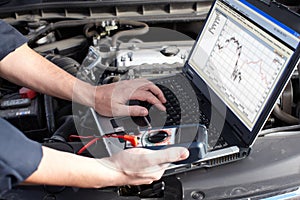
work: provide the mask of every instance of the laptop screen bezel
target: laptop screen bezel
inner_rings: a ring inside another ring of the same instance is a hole
[[[299,61],[300,47],[299,43],[294,53],[278,81],[272,94],[266,103],[256,123],[251,130],[244,124],[218,96],[213,90],[209,89],[207,85],[203,79],[201,79],[193,68],[189,63],[192,53],[184,66],[183,71],[191,80],[196,88],[208,99],[215,99],[212,106],[225,118],[224,122],[230,126],[223,126],[225,127],[222,131],[222,136],[234,135],[240,138],[237,139],[243,142],[237,144],[243,147],[250,146],[257,137],[258,133],[262,128],[273,109],[278,98],[285,87]],[[297,14],[292,12],[285,7],[275,2],[273,2],[269,5],[257,0],[248,0],[247,3],[251,4],[260,10],[266,13],[275,19],[279,21],[295,31],[300,32],[299,27],[297,27],[300,18]],[[197,42],[201,35],[203,28],[199,34],[194,46],[191,52],[196,48]],[[213,4],[213,5],[208,15],[209,16],[217,0]],[[285,18],[281,16],[289,16],[289,20],[284,20]],[[218,0],[225,3],[224,0]],[[226,112],[224,112],[224,107],[226,108]],[[232,133],[233,130],[235,134]]]

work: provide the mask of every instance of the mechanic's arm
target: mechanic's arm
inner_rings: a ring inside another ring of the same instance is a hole
[[[89,84],[79,80],[66,72],[35,52],[25,44],[24,44],[1,60],[0,65],[0,72],[1,76],[19,85],[25,86],[39,92],[62,98],[62,99],[73,100],[77,102],[94,108],[99,113],[106,116],[119,115],[141,115],[143,116],[148,114],[147,109],[139,106],[126,106],[127,99],[133,99],[145,101],[156,105],[163,110],[165,99],[158,87],[146,80],[141,79],[129,81],[124,81],[118,83],[95,87]]]
[[[160,179],[169,162],[186,159],[190,153],[184,148],[179,147],[156,151],[140,148],[131,149],[123,151],[109,158],[97,159],[84,157],[69,153],[57,151],[43,146],[43,156],[40,164],[37,170],[30,176],[26,179],[25,183],[32,183],[54,185],[72,186],[76,187],[97,188],[111,186],[149,184],[156,180]]]
[[[149,183],[160,178],[168,162],[184,159],[188,156],[189,152],[184,148],[179,147],[170,149],[154,151],[140,148],[134,148],[120,152],[120,153],[108,158],[97,159],[84,157],[74,154],[51,149],[47,147],[42,147],[40,143],[31,140],[4,119],[0,118],[0,125],[1,129],[0,140],[0,195],[12,188],[13,186],[22,182],[40,184],[58,185],[94,188],[109,186],[114,186],[130,184],[134,185],[145,184]]]

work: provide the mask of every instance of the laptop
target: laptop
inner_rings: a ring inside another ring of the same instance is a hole
[[[197,101],[193,110],[201,109],[201,116],[205,115],[209,119],[204,122],[196,121],[189,123],[182,123],[177,126],[162,126],[158,129],[168,130],[170,134],[178,134],[177,127],[185,127],[179,131],[180,138],[179,142],[192,140],[199,133],[186,124],[199,124],[207,129],[206,137],[203,141],[207,141],[205,155],[192,163],[178,164],[171,165],[165,174],[168,175],[202,167],[210,167],[242,159],[248,156],[253,145],[285,86],[288,82],[295,68],[299,64],[300,50],[300,16],[294,13],[284,6],[274,1],[262,0],[215,0],[213,3],[204,25],[197,38],[187,61],[183,67],[183,73],[153,81],[163,89],[165,81],[186,82],[183,88],[172,87],[173,92],[179,95],[183,93],[193,102]],[[93,115],[96,122],[97,128],[101,135],[114,132],[119,128],[126,126],[128,118],[109,118],[98,115],[92,110]],[[110,156],[124,148],[124,143],[117,140],[102,140]],[[159,127],[146,120],[149,128]],[[180,105],[186,103],[178,100]]]

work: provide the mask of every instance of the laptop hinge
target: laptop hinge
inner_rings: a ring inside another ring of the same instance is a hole
[[[238,139],[244,143],[245,145],[245,141],[243,139],[243,134],[239,127],[237,125],[233,125],[232,127],[234,132]]]
[[[194,76],[194,73],[191,69],[187,69],[186,74],[187,76],[186,77],[190,80],[192,80]]]

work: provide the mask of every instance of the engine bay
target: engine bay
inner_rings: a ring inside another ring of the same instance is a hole
[[[64,9],[46,8],[39,10],[44,12],[41,16],[39,12],[16,11],[13,15],[3,11],[1,15],[3,19],[11,24],[28,38],[28,45],[41,55],[72,75],[94,85],[102,85],[128,79],[158,77],[180,73],[183,66],[186,61],[209,8],[211,1],[202,1],[195,3],[170,4],[168,8],[170,12],[178,14],[177,18],[161,18],[144,15],[140,18],[131,16],[130,19],[123,19],[104,16],[97,18],[79,18],[80,15],[86,16],[85,9],[79,12],[79,7],[72,7]],[[81,107],[76,115],[74,115],[72,102],[36,92],[1,79],[0,86],[0,115],[23,132],[26,136],[45,145],[71,152],[79,152],[87,140],[77,137],[82,132],[88,132],[92,135],[96,135],[97,131],[86,116],[91,114],[86,107]],[[280,97],[262,131],[261,137],[269,134],[286,130],[299,130],[300,106],[300,81],[299,76],[300,65],[295,70],[289,83]],[[132,187],[124,187],[118,188],[118,194],[122,196],[161,197],[165,182],[157,182],[150,186]],[[115,6],[115,10],[120,17],[127,13],[129,17],[142,5],[133,5],[126,9],[121,6]],[[158,3],[155,9],[148,4],[142,6],[143,13],[151,12],[160,14],[166,10],[165,5]],[[108,5],[99,10],[90,8],[89,12],[97,15],[107,9],[106,15],[110,7]],[[178,181],[171,178],[166,180],[175,188],[179,186]],[[287,6],[300,13],[300,6],[296,3]],[[87,151],[81,155],[91,156]],[[191,12],[183,13],[183,12],[192,10]],[[186,18],[179,16],[184,14]]]
[[[29,45],[37,52],[58,66],[74,76],[96,85],[108,84],[114,82],[127,79],[157,77],[179,73],[187,58],[196,36],[191,34],[156,26],[151,27],[146,23],[127,20],[69,20],[52,23],[43,21],[37,22],[28,22],[26,26],[14,26],[20,30],[28,28]],[[53,135],[58,130],[66,133],[68,130],[62,130],[63,119],[72,116],[72,103],[42,94],[38,94],[34,91],[16,85],[1,79],[1,105],[0,116],[8,120],[31,138],[38,141]],[[272,114],[265,125],[264,129],[297,125],[299,120],[299,78],[298,69],[296,69],[290,81],[274,109]],[[98,63],[91,67],[90,63],[95,62]],[[48,26],[53,27],[48,32]],[[35,30],[30,29],[34,26]]]

